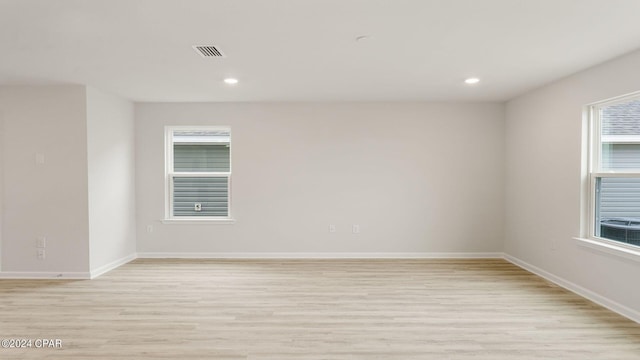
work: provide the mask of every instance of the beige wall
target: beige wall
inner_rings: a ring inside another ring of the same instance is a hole
[[[85,86],[40,86],[36,87],[9,87],[0,89],[0,106],[4,115],[2,145],[3,167],[2,270],[6,272],[85,272],[89,269],[86,128]],[[39,235],[47,238],[46,260],[38,260],[36,254],[36,240]],[[36,152],[44,155],[45,164],[36,164]]]
[[[603,297],[631,310],[626,312],[640,320],[640,288],[635,286],[640,268],[640,262],[597,251],[580,245],[572,237],[580,236],[582,231],[581,212],[584,208],[581,199],[585,165],[583,154],[583,137],[584,131],[582,110],[587,104],[640,90],[640,52],[636,52],[559,81],[508,102],[506,106],[506,207],[505,252],[560,278],[564,279],[582,288],[584,293],[593,292],[592,298]]]
[[[499,104],[353,103],[268,104],[262,103],[180,103],[166,104],[136,104],[137,247],[140,253],[314,253],[410,253],[433,252],[500,252],[502,247],[504,137],[503,132],[503,107]],[[231,225],[187,225],[161,224],[164,214],[164,129],[165,125],[230,125],[232,129],[232,211],[237,223]],[[360,224],[361,234],[351,234],[351,224]],[[336,224],[337,233],[328,233],[328,224]],[[153,232],[147,233],[147,225],[152,225]]]
[[[2,158],[2,258],[1,269],[5,276],[32,277],[88,277],[91,271],[100,271],[124,258],[135,256],[135,206],[133,105],[129,102],[85,86],[41,86],[19,87],[14,86],[0,88],[0,111],[2,122],[1,150]],[[46,236],[45,260],[37,259],[36,238]],[[44,156],[44,164],[36,164],[36,153]]]

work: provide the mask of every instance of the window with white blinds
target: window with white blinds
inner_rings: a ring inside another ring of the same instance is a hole
[[[640,95],[633,95],[593,105],[590,109],[590,161],[589,166],[590,194],[590,215],[591,221],[589,234],[592,238],[633,247],[640,246]]]
[[[167,202],[167,219],[230,219],[231,141],[231,136],[229,127],[167,127],[167,187],[168,191]]]

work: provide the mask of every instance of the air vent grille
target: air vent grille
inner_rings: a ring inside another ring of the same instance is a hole
[[[225,57],[225,55],[213,45],[194,45],[193,48],[198,54],[205,58],[208,58]]]

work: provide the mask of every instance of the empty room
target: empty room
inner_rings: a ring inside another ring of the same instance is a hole
[[[636,0],[0,0],[0,359],[220,359],[225,360],[640,359],[640,7]]]

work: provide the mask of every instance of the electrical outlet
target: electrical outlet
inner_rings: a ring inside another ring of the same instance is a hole
[[[46,237],[38,237],[36,241],[36,247],[39,248],[45,248],[46,246]]]
[[[151,225],[147,225],[146,229],[147,233],[152,233],[153,231],[153,226]]]
[[[194,206],[194,211],[199,212],[203,209],[202,208],[201,203],[195,203]]]
[[[355,234],[360,233],[360,229],[359,225],[355,224],[352,227],[352,232]]]
[[[44,249],[38,249],[37,252],[37,259],[42,260],[44,260],[46,257],[46,253]]]
[[[327,227],[329,228],[329,232],[331,233],[335,233],[336,231],[336,226],[333,224],[331,224]]]

